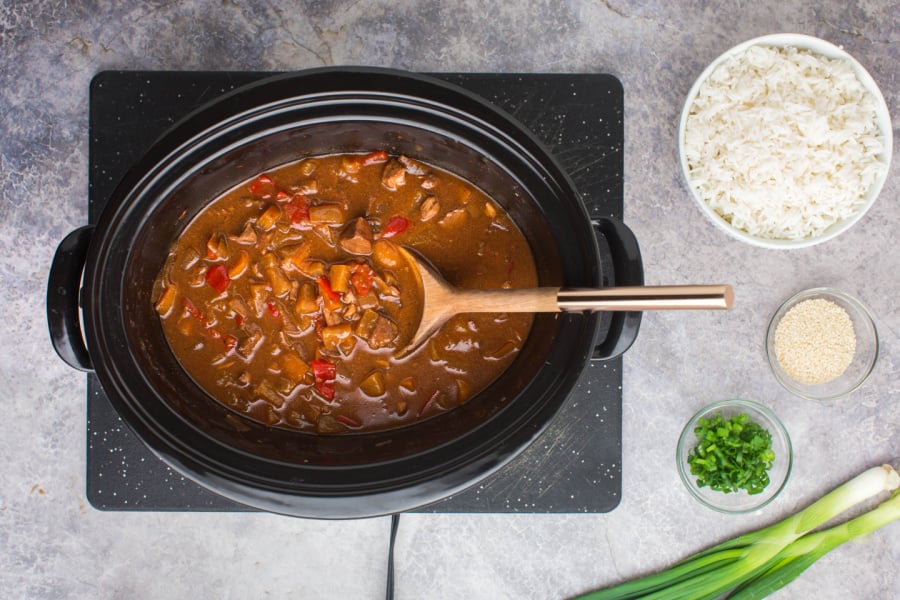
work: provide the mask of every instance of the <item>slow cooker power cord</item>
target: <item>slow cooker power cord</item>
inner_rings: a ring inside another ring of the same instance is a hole
[[[391,515],[391,523],[388,558],[388,565],[386,581],[386,600],[393,600],[394,596],[394,551],[396,536],[399,524],[400,514],[396,513]]]

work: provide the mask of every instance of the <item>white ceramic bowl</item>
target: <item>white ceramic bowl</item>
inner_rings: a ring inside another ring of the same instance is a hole
[[[879,194],[887,177],[888,168],[883,169],[881,176],[875,181],[864,198],[864,204],[855,214],[833,225],[817,236],[796,240],[779,240],[756,237],[730,224],[700,198],[691,183],[683,145],[686,124],[688,116],[701,86],[710,75],[722,62],[745,51],[752,46],[793,47],[806,50],[830,58],[839,58],[849,62],[860,82],[875,97],[878,128],[884,137],[885,147],[883,156],[886,166],[890,166],[892,154],[892,124],[886,103],[880,90],[871,76],[860,63],[839,47],[818,38],[800,34],[785,33],[769,35],[749,40],[732,48],[713,61],[700,75],[689,92],[681,114],[678,131],[678,145],[680,162],[684,180],[693,198],[703,213],[719,228],[736,239],[761,247],[773,249],[786,249],[806,247],[826,241],[847,230],[867,212]]]

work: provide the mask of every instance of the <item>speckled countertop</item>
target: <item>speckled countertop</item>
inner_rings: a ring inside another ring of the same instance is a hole
[[[104,69],[213,70],[287,70],[324,65],[367,64],[421,71],[524,72],[606,72],[620,78],[625,90],[625,219],[641,243],[647,283],[732,282],[738,301],[730,313],[646,313],[639,337],[624,359],[622,499],[615,511],[595,515],[416,514],[403,516],[396,543],[396,598],[561,598],[658,569],[731,535],[777,520],[869,466],[900,456],[900,407],[897,226],[900,171],[895,167],[871,212],[848,233],[819,247],[778,253],[742,245],[718,232],[691,203],[679,174],[674,133],[683,98],[695,78],[712,58],[741,41],[768,33],[791,31],[815,35],[842,46],[861,61],[880,85],[896,124],[900,108],[900,6],[895,2],[696,2],[566,1],[485,2],[329,1],[294,3],[233,0],[123,3],[34,1],[0,4],[0,315],[0,458],[0,595],[6,598],[383,598],[389,519],[331,522],[297,519],[265,514],[99,512],[87,504],[85,492],[85,378],[56,359],[47,337],[44,303],[47,273],[55,246],[70,230],[86,222],[88,85]],[[684,491],[673,464],[676,440],[684,421],[710,401],[736,396],[755,398],[774,408],[789,429],[795,448],[794,474],[782,496],[758,514],[724,517],[701,506]],[[839,287],[863,298],[877,317],[883,350],[875,375],[862,390],[843,400],[824,405],[797,400],[781,389],[768,372],[763,345],[767,320],[781,301],[799,289],[820,285]],[[895,524],[823,558],[775,598],[896,598],[900,583],[900,525]]]

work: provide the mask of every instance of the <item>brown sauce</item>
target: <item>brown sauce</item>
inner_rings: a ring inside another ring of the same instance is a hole
[[[503,209],[472,184],[448,172],[411,159],[379,153],[319,156],[276,168],[218,197],[192,221],[175,243],[155,283],[154,301],[170,346],[187,373],[216,400],[247,417],[268,425],[326,434],[379,430],[406,425],[456,407],[483,389],[510,365],[531,329],[532,314],[458,315],[414,353],[399,359],[396,354],[415,327],[422,308],[414,273],[398,252],[399,245],[413,248],[433,263],[451,284],[469,288],[532,287],[537,284],[536,269],[527,241]]]

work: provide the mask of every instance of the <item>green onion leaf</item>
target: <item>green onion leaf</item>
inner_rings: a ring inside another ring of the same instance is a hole
[[[623,600],[637,598],[668,600],[713,600],[728,592],[730,600],[758,600],[791,582],[819,558],[842,543],[861,535],[867,534],[900,518],[900,491],[895,492],[878,507],[843,523],[820,531],[809,533],[856,505],[884,491],[894,491],[900,487],[900,474],[887,464],[867,470],[788,518],[767,527],[741,535],[698,553],[665,571],[579,596],[576,600]]]

